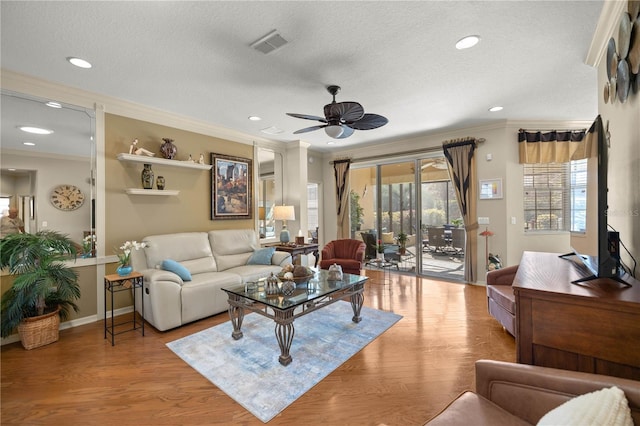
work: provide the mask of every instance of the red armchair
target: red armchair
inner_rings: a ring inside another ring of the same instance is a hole
[[[319,264],[320,268],[328,270],[331,265],[336,264],[341,265],[344,273],[359,275],[363,265],[366,246],[362,240],[348,239],[341,239],[331,241],[324,246],[321,253],[321,259]]]

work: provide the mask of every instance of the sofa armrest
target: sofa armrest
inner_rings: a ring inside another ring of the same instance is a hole
[[[281,251],[275,251],[272,257],[271,262],[274,266],[275,265],[283,266],[287,264],[292,263],[292,257],[289,253]]]
[[[176,274],[172,272],[160,269],[147,269],[142,271],[137,271],[143,274],[145,283],[151,283],[161,281],[165,281],[174,283],[180,285],[180,286],[184,284],[183,280]]]
[[[576,396],[616,385],[625,392],[635,423],[640,425],[640,382],[632,380],[602,375],[549,368],[529,365],[487,360],[478,360],[476,364],[476,392],[480,395],[496,404],[512,414],[530,423],[535,424],[549,411]]]
[[[487,285],[510,285],[512,284],[518,269],[518,265],[515,265],[507,267],[501,269],[493,270],[487,273],[486,278]]]

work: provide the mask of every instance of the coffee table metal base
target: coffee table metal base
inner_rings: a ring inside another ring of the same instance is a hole
[[[228,293],[229,315],[233,326],[232,339],[237,340],[243,337],[241,328],[245,313],[245,309],[258,313],[275,321],[276,325],[275,331],[276,337],[281,353],[278,361],[284,366],[289,365],[293,359],[290,354],[290,350],[295,332],[293,323],[296,318],[305,315],[323,307],[341,300],[349,299],[354,313],[352,321],[358,324],[362,319],[360,315],[364,299],[363,293],[364,289],[364,281],[351,287],[304,304],[285,309],[276,309],[252,301],[236,294]],[[300,312],[295,312],[296,308],[301,308]]]

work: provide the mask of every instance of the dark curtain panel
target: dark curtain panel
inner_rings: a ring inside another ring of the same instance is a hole
[[[458,204],[464,220],[466,234],[465,253],[465,264],[464,277],[467,282],[477,282],[477,242],[478,238],[477,231],[478,227],[477,218],[477,188],[476,167],[474,154],[476,147],[475,139],[461,140],[447,141],[443,143],[443,149],[451,179],[455,187]]]
[[[336,186],[337,227],[337,236],[339,239],[346,238],[350,238],[349,209],[349,181],[348,177],[351,159],[334,161],[334,171]]]

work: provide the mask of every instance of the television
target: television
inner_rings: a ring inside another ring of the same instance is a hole
[[[610,278],[625,285],[630,286],[621,276],[619,245],[619,233],[608,230],[607,212],[608,206],[607,202],[608,188],[607,180],[608,170],[608,143],[605,137],[601,116],[598,116],[586,134],[585,147],[591,147],[591,153],[587,153],[587,159],[571,160],[570,233],[570,244],[573,252],[560,257],[568,257],[577,256],[586,267],[592,275],[572,282],[578,285],[599,278]]]

